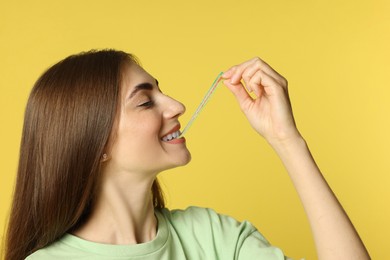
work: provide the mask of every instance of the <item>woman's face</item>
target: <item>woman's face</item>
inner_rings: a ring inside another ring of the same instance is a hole
[[[181,103],[162,93],[159,88],[157,80],[136,64],[131,63],[125,66],[121,89],[121,104],[119,112],[118,124],[114,134],[114,140],[109,153],[110,159],[106,162],[109,167],[116,172],[145,173],[157,173],[163,170],[187,164],[190,161],[191,157],[186,145],[184,138],[168,140],[167,135],[175,133],[181,128],[178,119],[185,111],[185,107]]]

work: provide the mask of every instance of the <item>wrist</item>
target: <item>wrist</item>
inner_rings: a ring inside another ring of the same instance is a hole
[[[286,136],[282,138],[276,138],[268,140],[267,139],[268,142],[271,146],[278,154],[283,153],[290,152],[303,147],[306,147],[306,142],[300,133],[297,130],[297,132],[288,136]]]

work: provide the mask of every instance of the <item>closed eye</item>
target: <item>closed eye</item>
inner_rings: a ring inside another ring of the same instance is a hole
[[[137,106],[140,107],[148,107],[148,108],[153,106],[154,105],[154,101],[150,100],[150,101],[145,102]]]

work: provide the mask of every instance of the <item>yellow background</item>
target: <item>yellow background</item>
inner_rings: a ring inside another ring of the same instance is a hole
[[[390,169],[389,165],[390,129],[390,87],[389,83],[390,55],[390,1],[337,1],[220,1],[99,1],[95,0],[71,1],[0,1],[0,111],[1,115],[0,140],[0,231],[6,222],[16,170],[24,109],[29,92],[34,82],[46,68],[68,55],[95,48],[117,48],[136,54],[146,69],[159,80],[162,90],[187,105],[187,113],[183,116],[182,125],[186,123],[215,77],[220,71],[254,56],[262,57],[289,80],[290,93],[298,126],[308,142],[321,169],[355,225],[374,259],[387,259],[390,212]],[[296,258],[316,259],[313,242],[305,215],[292,185],[280,162],[268,145],[251,130],[228,89],[221,87],[195,123],[187,136],[188,146],[192,152],[193,160],[187,167],[175,169],[161,175],[170,208],[181,208],[191,205],[210,207],[241,220],[248,219],[274,244],[282,248],[286,254]]]

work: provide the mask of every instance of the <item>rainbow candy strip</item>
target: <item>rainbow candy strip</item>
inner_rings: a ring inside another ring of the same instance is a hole
[[[194,113],[184,129],[181,134],[178,138],[182,137],[188,130],[192,125],[194,121],[198,116],[200,112],[201,112],[209,100],[210,98],[217,88],[217,87],[222,79],[223,72],[220,72],[217,77],[214,81],[213,83],[202,100],[200,104]]]

